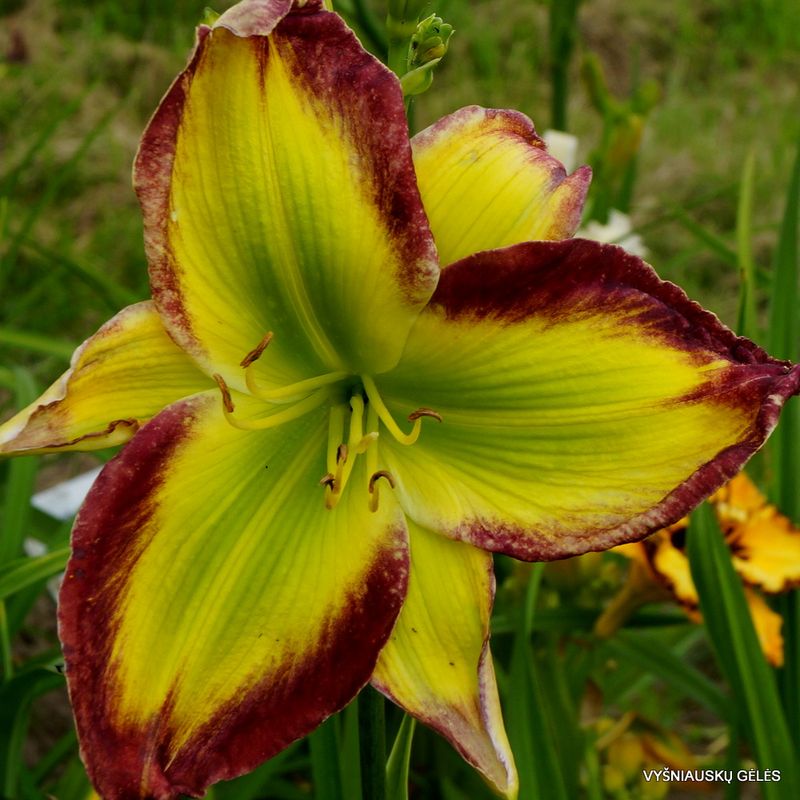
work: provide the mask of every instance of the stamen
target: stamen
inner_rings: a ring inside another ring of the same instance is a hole
[[[368,451],[371,445],[378,440],[379,435],[377,431],[373,431],[364,435],[358,443],[356,447],[356,454],[362,454]]]
[[[385,470],[379,470],[370,477],[369,484],[369,490],[371,494],[375,489],[375,483],[381,478],[386,479],[392,488],[395,488],[395,482],[391,473]]]
[[[370,404],[367,410],[367,418],[366,427],[369,432],[367,436],[374,436],[378,439],[378,433],[379,419],[374,407]],[[366,455],[366,464],[367,474],[372,475],[378,471],[378,445],[368,448]]]
[[[339,404],[331,408],[329,418],[328,439],[326,461],[327,470],[331,474],[335,473],[338,462],[338,449],[343,437],[346,409],[346,404]]]
[[[337,447],[336,452],[336,468],[334,474],[334,483],[326,498],[326,507],[332,509],[337,505],[352,472],[359,449],[364,439],[363,430],[364,399],[357,393],[351,397],[350,402],[351,412],[348,442]]]
[[[228,423],[239,430],[252,431],[264,430],[279,426],[302,416],[320,406],[328,399],[327,393],[323,390],[318,391],[292,406],[282,411],[263,418],[251,420],[236,419],[233,415],[234,408],[230,398],[230,394],[223,380],[219,378],[217,382],[223,394],[223,412]]]
[[[434,410],[422,407],[410,413],[407,419],[412,422],[423,417],[430,417],[442,423],[442,418],[440,414]]]
[[[234,411],[234,407],[228,386],[221,375],[215,373],[212,377],[216,382],[222,394],[223,407],[226,413],[231,413]]]
[[[412,430],[407,434],[402,431],[394,420],[381,398],[376,385],[371,377],[365,375],[361,377],[370,404],[375,410],[378,416],[395,439],[400,443],[406,445],[412,445],[417,441],[421,428],[421,418],[426,417],[431,417],[441,422],[443,418],[436,412],[427,408],[420,408],[410,414],[408,419],[414,423]]]
[[[334,372],[301,381],[272,390],[268,390],[258,387],[255,383],[253,372],[250,368],[246,366],[245,377],[246,385],[251,394],[258,399],[266,401],[279,403],[292,401],[317,389],[339,381],[348,375],[343,372]]]
[[[266,334],[255,348],[248,353],[240,363],[243,368],[246,368],[259,359],[266,348],[270,343],[273,337],[273,333],[271,331]]]
[[[369,480],[368,488],[370,496],[369,501],[369,507],[371,512],[377,512],[379,505],[379,488],[376,483],[380,478],[384,478],[390,485],[394,489],[396,485],[392,476],[387,470],[380,470],[373,473]]]

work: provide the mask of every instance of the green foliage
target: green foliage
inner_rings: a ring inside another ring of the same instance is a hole
[[[421,126],[466,103],[521,108],[544,129],[546,120],[580,134],[582,155],[593,153],[598,208],[631,208],[660,273],[679,282],[733,324],[752,337],[766,331],[767,348],[785,359],[799,357],[798,230],[800,223],[800,154],[790,170],[796,143],[796,76],[800,67],[800,6],[793,0],[642,2],[633,14],[625,3],[444,0],[434,8],[421,3],[395,15],[406,26],[387,38],[384,2],[344,0],[337,4],[372,51],[384,58],[390,41],[407,72],[408,45],[420,17],[435,11],[459,31],[437,71],[436,88],[415,101]],[[6,3],[0,9],[7,30],[19,29],[25,53],[0,65],[0,415],[27,403],[65,367],[74,346],[118,308],[147,296],[139,217],[129,184],[130,163],[142,126],[182,61],[204,3],[96,0],[81,4],[53,0],[39,4]],[[793,759],[800,741],[800,598],[796,592],[777,601],[784,623],[786,667],[775,675],[762,659],[727,552],[707,512],[701,511],[689,549],[707,627],[695,628],[671,607],[646,607],[606,641],[595,638],[592,628],[622,575],[611,555],[578,593],[549,585],[540,566],[513,571],[500,559],[492,644],[506,717],[521,776],[520,800],[622,797],[607,788],[609,735],[586,723],[585,715],[636,725],[631,709],[676,731],[698,753],[715,740],[728,744],[713,765],[736,770],[754,759],[763,768],[786,770],[782,783],[760,787],[768,800],[800,796]],[[56,456],[0,464],[0,795],[15,800],[86,800],[90,789],[71,729],[49,740],[34,720],[42,701],[67,704],[53,626],[43,630],[35,614],[55,615],[45,584],[64,567],[68,529],[29,507],[40,467],[63,472],[65,462]],[[369,692],[302,742],[294,744],[251,774],[217,786],[207,795],[218,800],[353,800],[374,795],[403,800],[408,783],[416,800],[490,800],[492,793],[439,736],[388,709],[388,725],[380,720],[381,699]],[[792,402],[762,464],[773,499],[798,522],[800,403]],[[35,559],[23,556],[22,541],[29,535],[46,543],[50,552]],[[387,768],[378,733],[398,730]],[[578,75],[581,62],[591,64],[585,86]],[[36,745],[34,758],[23,757],[24,740]]]

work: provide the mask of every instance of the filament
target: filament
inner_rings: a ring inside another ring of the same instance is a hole
[[[235,408],[227,385],[221,375],[215,374],[214,379],[217,383],[221,391],[223,412],[228,423],[239,430],[252,431],[264,430],[282,425],[300,417],[320,406],[327,400],[328,395],[324,390],[320,390],[286,409],[263,418],[251,420],[245,420],[234,417]]]
[[[361,377],[371,407],[375,409],[376,413],[387,429],[398,442],[405,445],[412,445],[417,441],[421,428],[421,419],[426,416],[434,418],[441,422],[441,416],[431,409],[420,408],[411,413],[408,418],[413,424],[412,430],[407,434],[400,429],[380,396],[376,385],[371,377],[365,375]]]

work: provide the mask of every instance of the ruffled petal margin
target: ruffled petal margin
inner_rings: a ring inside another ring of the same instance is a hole
[[[249,771],[345,705],[370,678],[379,652],[389,636],[405,596],[408,570],[407,532],[402,514],[388,493],[376,514],[369,511],[366,475],[358,477],[334,511],[327,511],[318,478],[324,472],[327,423],[323,409],[274,430],[244,433],[231,427],[222,415],[217,392],[178,402],[153,419],[101,473],[80,512],[73,533],[73,552],[61,589],[59,616],[69,689],[86,767],[101,796],[114,799],[200,797],[208,784]],[[245,397],[236,395],[237,414],[252,415]]]
[[[372,681],[373,685],[409,713],[444,736],[470,764],[476,767],[497,792],[508,798],[515,798],[518,790],[518,780],[513,758],[504,728],[489,644],[489,624],[494,594],[494,578],[491,555],[463,543],[455,542],[419,527],[409,521],[411,560],[408,595],[391,638],[381,653]]]
[[[208,389],[214,384],[167,335],[151,302],[142,302],[123,309],[75,351],[70,368],[33,403],[0,426],[0,456],[24,453],[42,453],[72,450],[95,450],[121,444],[129,440],[143,423],[177,400]]]
[[[676,521],[738,471],[774,428],[784,401],[800,389],[800,367],[772,359],[749,340],[739,338],[672,284],[661,281],[647,264],[617,247],[581,240],[529,243],[476,255],[447,268],[430,304],[413,329],[401,364],[375,380],[397,418],[421,406],[437,410],[444,422],[425,426],[417,444],[406,448],[387,438],[381,447],[388,469],[396,475],[398,495],[406,513],[420,525],[479,547],[528,560],[555,559],[639,539]]]

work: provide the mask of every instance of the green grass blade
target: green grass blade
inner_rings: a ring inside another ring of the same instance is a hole
[[[798,289],[800,271],[800,141],[798,150],[793,169],[774,262],[770,302],[770,312],[768,336],[768,349],[773,356],[796,361],[800,355],[800,293]],[[800,522],[800,500],[797,489],[797,481],[800,474],[800,449],[796,446],[800,438],[800,401],[793,399],[787,403],[778,429],[770,442],[774,480],[770,492],[771,499],[796,522]]]
[[[784,638],[784,664],[778,675],[780,691],[788,726],[796,747],[800,750],[800,673],[800,603],[800,591],[794,590],[777,598],[775,608],[782,615],[784,622],[782,633]]]
[[[98,122],[84,137],[73,153],[57,172],[51,175],[46,187],[29,210],[13,235],[3,258],[3,265],[7,268],[16,263],[18,251],[23,241],[27,240],[30,233],[37,221],[48,205],[54,201],[63,187],[67,186],[74,176],[77,166],[84,157],[95,140],[107,127],[119,112],[124,103],[123,99],[113,108],[104,114]]]
[[[0,344],[56,357],[68,362],[75,348],[74,344],[49,337],[24,331],[3,327],[0,331]]]
[[[314,788],[314,800],[343,800],[338,752],[337,720],[335,716],[329,718],[313,732],[308,737],[311,760],[311,771]]]
[[[737,328],[740,335],[753,339],[758,338],[755,292],[755,266],[752,239],[752,220],[755,184],[755,152],[752,148],[745,159],[740,186],[736,224],[737,246],[740,280],[739,289],[740,293]]]
[[[713,682],[702,673],[690,665],[654,636],[645,632],[620,630],[606,644],[606,648],[615,658],[628,663],[635,663],[643,669],[655,675],[682,695],[692,698],[716,714],[721,720],[729,719],[729,699]]]
[[[741,582],[733,568],[729,549],[725,543],[710,506],[704,504],[694,513],[687,542],[687,552],[706,627],[721,670],[731,687],[736,705],[740,708],[757,764],[762,769],[778,769],[781,773],[781,782],[761,784],[765,800],[796,800],[800,795],[796,758],[780,703],[773,674],[763,656],[751,619]]]
[[[0,601],[20,591],[56,575],[64,570],[69,554],[69,548],[63,548],[36,558],[23,557],[7,563],[0,571]]]
[[[340,754],[341,761],[342,785],[345,798],[361,798],[361,786],[360,757],[358,715],[358,700],[356,696],[340,715],[342,724]]]
[[[800,139],[792,173],[775,256],[770,301],[770,313],[768,339],[769,351],[774,357],[795,360],[798,356],[798,347],[800,343],[800,313],[798,313],[798,283],[800,272],[800,171]]]
[[[530,638],[534,627],[534,613],[544,564],[535,564],[531,571],[524,602],[519,612],[517,629],[512,650],[505,706],[507,710],[507,731],[518,769],[520,784],[520,798],[546,797],[550,800],[567,800],[568,795],[555,748],[555,739],[550,727],[551,716],[534,667],[534,657]]]
[[[36,697],[60,687],[65,683],[63,677],[49,670],[37,669],[17,676],[0,688],[0,797],[16,798],[20,771],[20,767],[23,762],[22,751],[29,720],[30,705]]]
[[[369,685],[360,692],[358,709],[359,721],[360,763],[363,800],[385,800],[386,786],[385,702],[383,696]]]
[[[41,783],[48,775],[52,771],[72,754],[77,752],[77,736],[75,730],[71,729],[55,743],[45,755],[39,759],[32,771],[32,777],[36,783]]]
[[[216,800],[258,800],[264,797],[276,797],[279,791],[272,791],[273,784],[281,782],[281,776],[297,771],[302,771],[308,769],[308,758],[297,758],[297,753],[301,746],[301,740],[298,740],[252,772],[230,781],[221,782],[214,787]],[[305,800],[310,796],[306,792]]]
[[[0,566],[22,554],[23,540],[29,528],[29,521],[31,514],[30,498],[33,492],[39,461],[35,456],[17,458],[8,465],[8,478],[2,511],[2,536],[0,536]],[[28,406],[38,395],[37,388],[29,372],[21,368],[13,369],[15,380],[15,400],[18,407]]]
[[[800,274],[800,139],[791,177],[773,268],[768,339],[770,352],[777,357],[793,360],[800,359],[800,293],[798,289]],[[796,523],[800,523],[800,494],[797,488],[800,471],[800,401],[794,397],[784,408],[780,424],[769,443],[768,451],[771,457],[773,480],[769,488],[770,499]],[[779,675],[781,695],[786,713],[787,722],[796,747],[800,748],[800,595],[796,590],[778,600],[778,609],[784,617],[784,631],[785,663]]]
[[[403,718],[387,762],[387,795],[387,800],[408,800],[408,783],[411,751],[415,727],[415,722],[414,718],[406,714]]]
[[[0,601],[0,669],[2,669],[0,676],[0,682],[3,683],[10,681],[13,676],[13,662],[11,646],[11,638],[7,612],[6,607],[4,602]]]
[[[60,800],[86,800],[90,796],[91,786],[85,770],[80,760],[76,758],[70,761],[50,794]]]
[[[715,233],[699,223],[691,217],[681,207],[673,206],[674,219],[724,262],[733,268],[738,268],[738,256],[735,250],[728,245],[724,240]]]
[[[63,253],[55,252],[48,249],[33,241],[27,240],[24,244],[24,249],[31,253],[52,270],[56,271],[63,270],[76,278],[92,289],[113,314],[121,308],[144,299],[111,278],[103,272]]]

